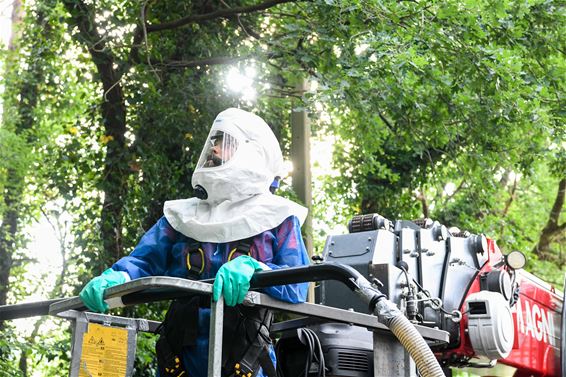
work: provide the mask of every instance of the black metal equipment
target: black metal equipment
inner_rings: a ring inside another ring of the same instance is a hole
[[[460,315],[456,312],[465,298],[466,288],[487,260],[485,236],[466,233],[451,234],[445,226],[429,219],[422,219],[414,221],[400,220],[392,222],[377,214],[355,216],[349,223],[350,234],[328,236],[323,252],[322,258],[324,263],[335,262],[350,266],[370,281],[379,285],[382,292],[404,312],[409,319],[426,326],[435,327],[451,332],[451,343],[458,344],[460,335],[458,322]],[[324,305],[367,313],[367,308],[362,305],[351,292],[333,281],[323,281],[317,290],[316,302]],[[495,276],[495,272],[485,280],[491,289],[499,286],[509,295],[509,282],[505,274]]]
[[[414,323],[449,331],[451,344],[443,344],[442,348],[460,345],[460,333],[459,324],[462,314],[458,309],[462,306],[468,286],[488,259],[486,238],[482,235],[475,235],[457,230],[450,231],[443,225],[429,219],[391,221],[377,214],[354,216],[348,225],[349,234],[328,236],[320,261],[323,265],[332,262],[350,266],[376,286]],[[314,324],[306,327],[311,331],[320,343],[328,375],[371,377],[380,366],[367,366],[363,360],[373,360],[373,349],[377,349],[377,343],[372,343],[372,334],[360,328],[337,325],[340,329],[330,336],[332,324]],[[316,302],[327,306],[365,313],[372,310],[363,304],[350,289],[334,281],[324,279],[316,289]],[[484,289],[499,292],[508,300],[512,300],[512,287],[508,274],[500,270],[494,270],[481,279]],[[299,335],[291,331],[284,335],[282,347],[288,344],[294,346],[301,344]],[[390,351],[393,364],[404,357],[402,353]],[[380,343],[380,348],[388,346],[386,339]],[[309,376],[318,376],[311,368]],[[345,355],[349,355],[351,359],[347,364]]]
[[[317,377],[323,375],[320,369],[324,369],[324,373],[327,377],[332,376],[367,377],[374,375],[373,350],[373,333],[362,327],[341,323],[323,323],[286,331],[278,341],[276,348],[278,368],[283,376],[303,376],[308,369],[308,376]]]

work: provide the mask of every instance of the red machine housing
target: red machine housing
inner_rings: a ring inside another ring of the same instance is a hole
[[[516,281],[519,286],[519,294],[518,301],[511,307],[514,324],[514,342],[512,350],[508,356],[496,362],[508,367],[492,367],[488,370],[484,369],[490,376],[535,376],[539,377],[546,376],[560,377],[561,373],[560,361],[561,315],[563,308],[563,298],[556,292],[555,288],[527,272],[520,270],[514,272]],[[470,364],[477,366],[490,366],[486,361],[477,357],[468,335],[468,316],[464,314],[460,327],[462,343],[459,347],[443,353],[441,358],[464,359],[469,360]],[[466,297],[481,290],[480,277],[494,269],[494,265],[502,260],[503,256],[494,240],[488,240],[488,261],[480,270],[469,288]],[[462,303],[461,312],[465,312],[465,303]],[[485,374],[477,371],[478,374]]]
[[[473,368],[473,373],[482,376],[561,376],[566,370],[566,363],[560,359],[566,348],[564,329],[563,295],[548,284],[521,269],[525,261],[521,253],[515,251],[504,256],[493,240],[455,228],[450,228],[430,219],[391,221],[377,214],[356,215],[348,224],[349,234],[329,235],[323,251],[323,261],[340,263],[353,267],[369,280],[378,280],[381,291],[414,323],[446,331],[450,337],[447,343],[430,345],[446,371]],[[320,283],[317,301],[324,305],[363,313],[368,310],[348,289],[335,282],[329,281]]]

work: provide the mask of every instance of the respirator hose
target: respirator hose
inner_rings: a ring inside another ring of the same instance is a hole
[[[414,326],[392,302],[382,297],[376,304],[374,312],[378,317],[380,321],[390,329],[412,358],[414,360],[420,374],[425,377],[443,377],[445,376],[439,363],[430,348],[426,342]]]

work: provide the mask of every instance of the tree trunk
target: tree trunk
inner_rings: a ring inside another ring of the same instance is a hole
[[[3,216],[2,223],[0,227],[0,305],[5,305],[7,302],[7,293],[9,289],[9,280],[13,261],[12,257],[15,247],[15,238],[17,231],[17,226],[18,220],[17,211],[12,210],[14,207],[12,201],[8,199],[8,195],[6,195],[4,201],[7,209]],[[0,329],[3,329],[3,321],[0,321]]]
[[[96,67],[104,92],[102,100],[101,111],[106,139],[107,141],[103,175],[100,186],[104,193],[104,201],[101,216],[101,236],[103,247],[100,257],[100,264],[97,268],[102,269],[108,266],[118,259],[123,256],[122,231],[122,221],[124,201],[127,190],[127,181],[129,173],[129,153],[125,138],[126,126],[126,110],[124,96],[120,82],[121,76],[114,67],[115,59],[110,50],[106,46],[102,37],[98,34],[94,18],[95,13],[92,7],[81,1],[67,1],[63,3],[72,16],[70,22],[72,26],[77,26],[79,30],[78,40],[87,48]]]
[[[5,305],[7,301],[7,296],[9,280],[12,264],[12,258],[14,247],[14,240],[17,230],[18,217],[17,216],[17,210],[11,210],[14,206],[11,198],[15,194],[10,192],[10,185],[8,181],[7,189],[3,196],[3,199],[6,210],[2,217],[2,222],[0,226],[0,305]],[[18,26],[21,22],[22,17],[21,0],[14,0],[12,4],[11,25],[11,35],[8,44],[8,49],[12,52],[15,48],[15,42],[17,38],[16,33]],[[14,172],[9,170],[6,177],[14,177]],[[0,321],[0,331],[3,327],[3,321]],[[8,67],[4,75],[9,75]]]
[[[423,218],[430,218],[430,212],[426,196],[425,197],[425,192],[423,188],[421,188],[416,197],[421,203],[422,207]]]
[[[533,253],[537,254],[541,260],[548,260],[551,255],[550,245],[566,230],[566,223],[558,224],[565,199],[566,191],[566,176],[560,180],[557,194],[547,222],[542,232],[538,242],[533,251]]]
[[[104,249],[104,254],[109,258],[106,262],[107,266],[123,256],[122,229],[122,215],[125,197],[127,190],[127,180],[129,172],[128,161],[128,149],[125,141],[126,123],[126,112],[123,95],[120,85],[115,83],[117,79],[112,66],[112,60],[107,63],[97,63],[98,70],[103,82],[103,87],[107,97],[102,105],[105,133],[112,138],[107,145],[103,179],[101,186],[105,194],[101,217],[101,233]]]

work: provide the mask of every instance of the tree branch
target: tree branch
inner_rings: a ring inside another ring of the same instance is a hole
[[[222,57],[214,57],[206,59],[202,59],[186,61],[172,61],[161,63],[152,63],[156,66],[161,66],[173,68],[185,68],[210,65],[228,64],[243,60],[254,58],[254,56],[248,55],[247,56],[233,57],[226,56]]]
[[[249,26],[244,25],[244,24],[242,21],[240,16],[238,14],[237,19],[238,24],[241,28],[248,36],[253,38],[257,40],[261,40],[261,38],[260,34],[256,32]]]
[[[507,201],[501,216],[503,218],[507,216],[509,209],[515,198],[515,194],[517,187],[517,177],[515,177],[514,180],[514,182],[511,190],[509,199]]]
[[[428,218],[430,217],[430,213],[429,208],[426,197],[425,198],[424,190],[422,189],[417,193],[416,197],[421,203],[422,207],[422,211],[424,218]]]
[[[188,16],[174,21],[151,25],[147,25],[147,33],[177,28],[192,23],[196,23],[219,18],[226,18],[245,13],[251,13],[271,8],[279,4],[291,2],[295,2],[298,0],[268,0],[257,5],[238,7],[218,10],[213,12],[197,15]]]
[[[395,132],[396,131],[396,127],[393,126],[390,122],[381,112],[382,111],[377,111],[379,118],[381,119],[391,132]]]
[[[562,209],[564,204],[566,193],[566,177],[560,179],[558,192],[550,214],[549,221],[553,224],[557,226]]]
[[[557,194],[547,222],[542,232],[538,242],[532,252],[536,254],[543,260],[549,259],[550,244],[566,230],[566,223],[558,225],[559,218],[564,204],[566,193],[566,176],[560,180]]]

